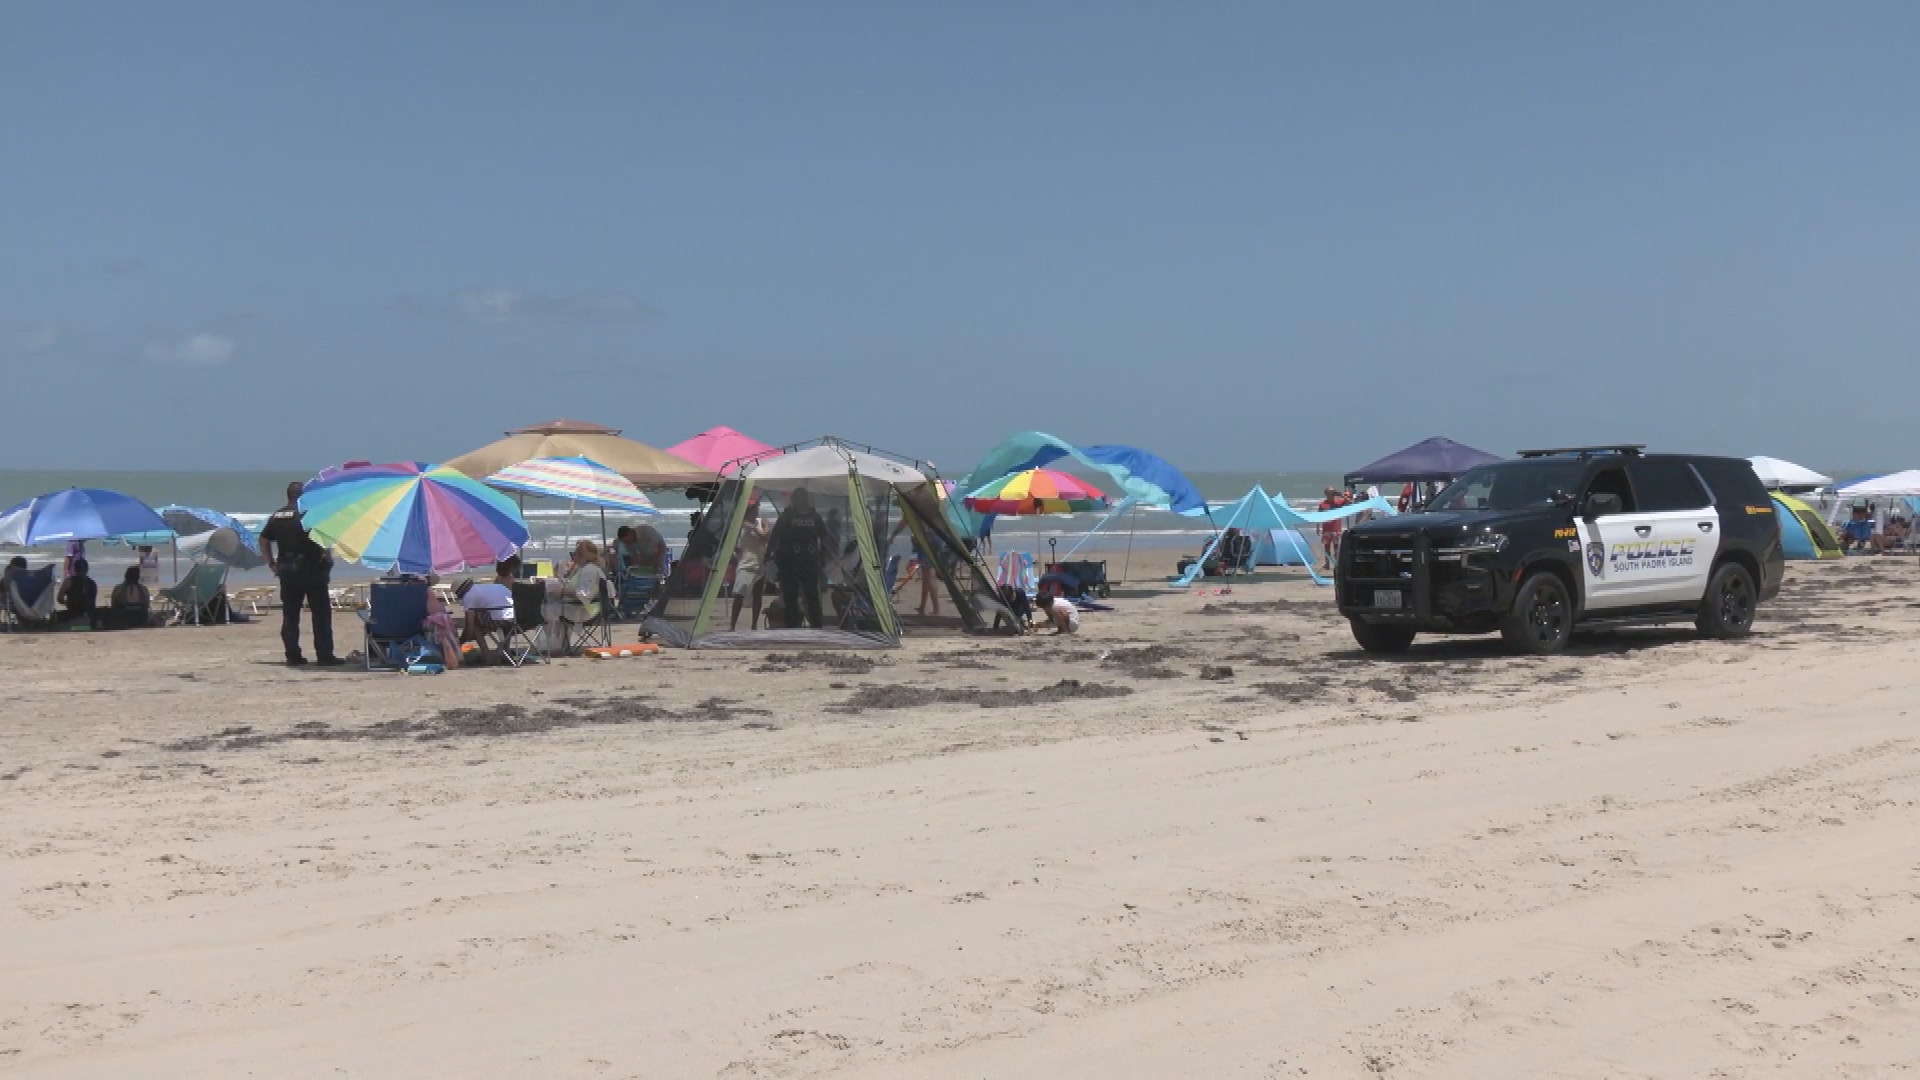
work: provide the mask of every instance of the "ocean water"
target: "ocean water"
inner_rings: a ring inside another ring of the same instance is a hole
[[[294,477],[284,473],[248,471],[160,471],[0,470],[0,509],[41,494],[70,487],[95,487],[124,492],[155,506],[172,503],[218,509],[254,526],[284,503],[285,485]],[[1042,558],[1056,551],[1062,557],[1078,546],[1077,557],[1124,559],[1132,549],[1199,548],[1208,530],[1205,521],[1143,508],[1128,511],[1101,527],[1103,515],[1089,514],[999,519],[994,532],[997,550],[1027,550]],[[582,507],[570,511],[567,502],[527,497],[523,505],[532,537],[527,550],[534,557],[562,559],[578,539],[602,539],[602,520],[598,509]],[[1208,500],[1222,502],[1238,499],[1256,482],[1297,505],[1312,505],[1326,485],[1340,483],[1337,473],[1200,472],[1189,476]],[[661,512],[656,518],[609,514],[604,521],[608,537],[620,525],[644,520],[656,527],[676,549],[683,543],[695,504],[676,491],[650,493]],[[135,553],[120,545],[91,543],[87,551],[96,581],[115,582]],[[271,579],[263,570],[232,575],[234,585],[265,584]],[[342,566],[335,571],[341,581],[372,575],[360,568]],[[175,577],[170,553],[162,549],[162,578],[169,581]]]

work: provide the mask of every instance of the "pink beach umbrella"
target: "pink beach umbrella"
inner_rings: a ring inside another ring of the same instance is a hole
[[[730,463],[746,458],[774,456],[780,452],[775,448],[722,425],[702,432],[675,446],[668,448],[669,453],[706,468],[719,472]]]

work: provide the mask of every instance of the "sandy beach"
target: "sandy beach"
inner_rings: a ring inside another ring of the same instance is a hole
[[[1770,1077],[1903,1075],[1920,1061],[1920,740],[1915,737],[1920,571],[1911,559],[1792,564],[1785,591],[1746,642],[1706,642],[1678,629],[1593,638],[1552,659],[1507,657],[1492,638],[1437,641],[1393,662],[1358,653],[1325,593],[1298,577],[1126,599],[1071,638],[920,638],[878,653],[696,653],[415,678],[280,667],[273,620],[237,627],[0,638],[7,688],[0,776],[0,1072],[18,1076],[1143,1077]]]

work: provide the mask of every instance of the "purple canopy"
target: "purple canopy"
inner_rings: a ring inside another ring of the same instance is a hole
[[[1432,437],[1347,474],[1344,478],[1347,485],[1394,483],[1444,482],[1453,479],[1474,466],[1502,460],[1496,456],[1458,443],[1443,437]]]

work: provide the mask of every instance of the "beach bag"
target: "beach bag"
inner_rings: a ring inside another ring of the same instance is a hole
[[[444,665],[444,658],[438,645],[416,639],[402,644],[405,651],[401,657],[401,666],[410,670],[417,665],[430,665],[439,666]]]

